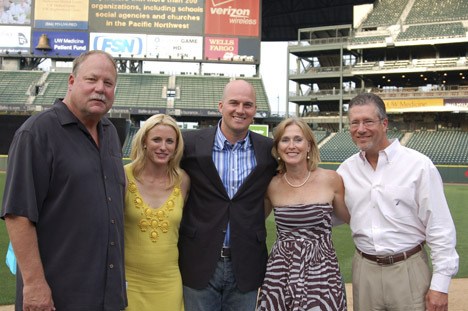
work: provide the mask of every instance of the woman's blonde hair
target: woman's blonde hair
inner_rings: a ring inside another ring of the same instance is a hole
[[[173,187],[175,185],[180,183],[182,178],[180,166],[180,163],[183,153],[184,144],[182,135],[175,119],[168,115],[164,114],[156,114],[147,119],[135,135],[132,141],[131,152],[130,156],[132,161],[132,169],[134,177],[138,180],[144,168],[146,161],[146,155],[145,142],[148,136],[148,132],[156,126],[160,125],[164,125],[172,127],[176,133],[176,148],[173,156],[168,163],[169,187]]]
[[[274,144],[272,150],[272,154],[278,162],[278,166],[277,169],[279,173],[286,173],[286,168],[285,163],[280,159],[279,154],[277,148],[282,136],[283,136],[286,128],[291,125],[297,125],[301,130],[304,135],[305,139],[309,142],[310,146],[310,150],[308,154],[307,164],[307,168],[310,172],[316,169],[320,161],[320,155],[318,146],[314,135],[311,129],[307,123],[301,119],[292,117],[293,118],[288,118],[280,122],[277,127],[273,130]]]

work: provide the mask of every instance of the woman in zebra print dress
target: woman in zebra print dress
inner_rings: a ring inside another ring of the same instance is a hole
[[[267,216],[273,208],[277,229],[277,239],[272,248],[268,262],[265,279],[260,291],[257,309],[259,311],[318,310],[347,310],[344,288],[336,255],[331,239],[332,213],[347,224],[350,217],[344,202],[344,187],[341,178],[335,171],[318,168],[319,152],[317,144],[310,127],[302,120],[291,118],[280,122],[274,133],[274,146],[272,152],[279,162],[278,175],[273,178],[267,191],[266,206]]]

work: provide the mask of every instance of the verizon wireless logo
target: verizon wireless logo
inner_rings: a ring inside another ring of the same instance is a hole
[[[233,6],[223,7],[220,6],[236,1],[234,0],[212,0],[212,5],[214,6],[210,8],[210,13],[214,15],[226,15],[232,18],[248,18],[250,15],[250,9],[246,9],[231,7]]]

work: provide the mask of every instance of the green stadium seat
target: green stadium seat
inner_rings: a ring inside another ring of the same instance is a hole
[[[415,132],[407,143],[406,146],[427,155],[432,160],[434,164],[468,164],[468,132],[456,131],[446,131],[442,130],[440,131],[419,131]]]
[[[35,86],[45,72],[39,71],[0,71],[0,105],[24,105],[29,103],[29,97],[34,95],[36,91]]]

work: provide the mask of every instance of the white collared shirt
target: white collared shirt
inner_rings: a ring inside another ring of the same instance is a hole
[[[380,151],[377,165],[375,171],[365,157],[365,153],[361,152],[354,155],[341,164],[337,171],[343,178],[345,189],[345,201],[351,215],[350,227],[356,247],[364,253],[376,255],[389,255],[408,250],[425,241],[431,250],[433,273],[430,289],[447,293],[451,277],[457,273],[459,257],[455,249],[456,241],[456,230],[445,198],[442,180],[438,171],[429,158],[419,152],[403,146],[395,139],[385,150]]]

